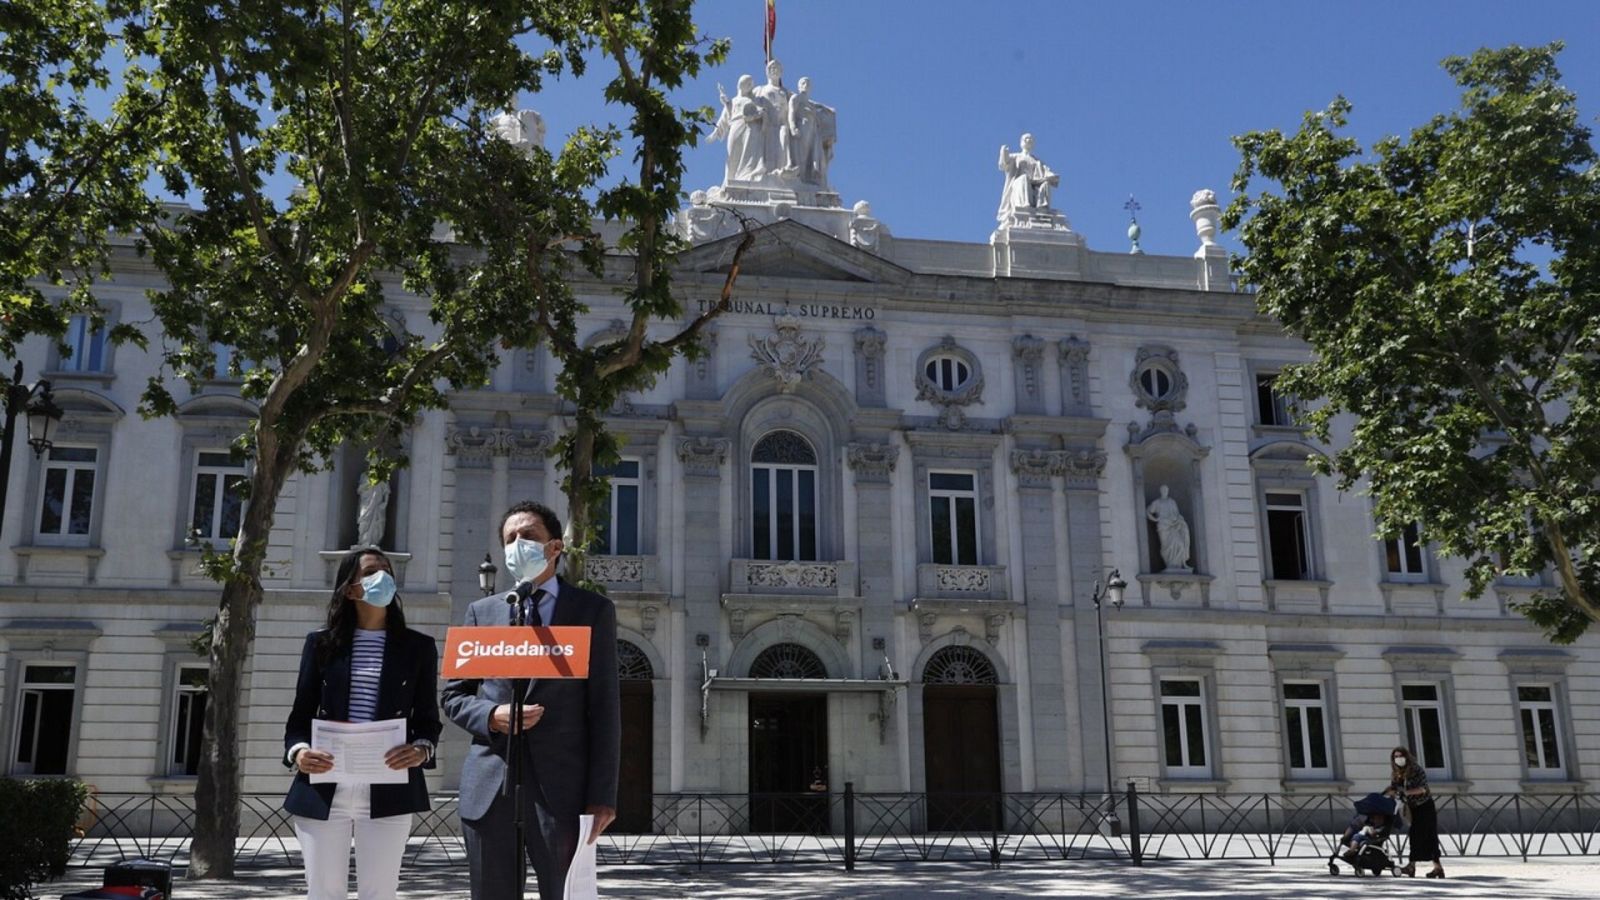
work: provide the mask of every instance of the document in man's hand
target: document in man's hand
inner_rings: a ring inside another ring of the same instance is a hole
[[[333,754],[333,766],[329,772],[311,774],[308,779],[313,783],[331,782],[349,784],[402,784],[409,781],[409,772],[405,769],[391,769],[384,760],[389,750],[406,743],[406,721],[403,717],[364,723],[352,723],[318,719],[312,722],[312,748]]]
[[[596,845],[589,838],[594,826],[594,816],[589,814],[579,815],[579,829],[577,850],[570,866],[564,888],[563,900],[598,900]]]

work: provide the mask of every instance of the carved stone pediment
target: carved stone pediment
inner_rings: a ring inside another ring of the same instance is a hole
[[[756,229],[756,243],[740,261],[741,276],[899,284],[909,281],[914,273],[881,257],[793,220],[783,220]],[[697,246],[679,255],[679,265],[687,271],[725,273],[729,267],[742,234],[736,233]]]

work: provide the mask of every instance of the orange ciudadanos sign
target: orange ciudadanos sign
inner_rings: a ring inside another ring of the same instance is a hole
[[[532,627],[506,626],[460,626],[447,629],[441,676],[448,679],[515,678],[587,678],[590,655],[590,628],[581,626],[554,626]]]

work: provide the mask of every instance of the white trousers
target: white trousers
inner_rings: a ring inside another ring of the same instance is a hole
[[[345,900],[348,896],[349,870],[352,836],[354,840],[359,900],[393,900],[397,895],[400,868],[412,823],[412,814],[407,814],[374,819],[370,815],[370,788],[364,785],[354,786],[339,784],[336,788],[328,820],[320,820],[295,816],[293,822],[303,855],[307,884],[307,900]]]

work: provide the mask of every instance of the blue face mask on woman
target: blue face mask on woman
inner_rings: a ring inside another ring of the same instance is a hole
[[[390,604],[397,592],[397,586],[391,574],[387,571],[379,570],[361,579],[361,585],[363,590],[362,601],[375,607],[384,607]]]

